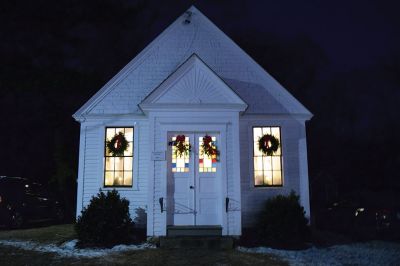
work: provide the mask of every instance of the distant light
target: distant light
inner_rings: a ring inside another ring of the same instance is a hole
[[[29,188],[29,185],[27,184],[26,183],[25,188]]]
[[[355,216],[358,216],[358,214],[365,211],[365,209],[363,208],[357,208],[355,212]]]

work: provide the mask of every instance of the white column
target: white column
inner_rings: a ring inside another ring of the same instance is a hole
[[[77,199],[76,218],[80,215],[83,207],[83,188],[84,184],[83,183],[84,179],[85,157],[86,151],[85,153],[86,147],[86,127],[83,121],[81,124],[80,130],[80,134],[79,155],[78,175],[77,182]]]
[[[305,121],[304,123],[301,130],[301,134],[298,145],[299,155],[299,163],[300,185],[300,201],[301,205],[305,208],[306,216],[309,220],[310,218],[310,213],[309,190],[309,184],[308,171],[307,148],[306,136]]]

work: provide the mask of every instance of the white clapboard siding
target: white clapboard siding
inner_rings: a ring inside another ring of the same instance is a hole
[[[104,142],[104,132],[107,125],[87,124],[85,127],[84,141],[85,145],[83,157],[84,157],[83,164],[82,179],[82,199],[81,208],[88,205],[92,197],[98,193],[101,188],[104,191],[111,189],[109,188],[103,188],[103,182],[104,174],[103,170]],[[140,208],[147,211],[148,173],[150,153],[149,150],[148,123],[145,119],[135,124],[130,125],[135,127],[135,136],[134,151],[133,188],[117,188],[121,196],[130,201],[130,213],[133,219],[135,218],[137,209]],[[130,126],[125,123],[124,126]]]
[[[241,184],[242,206],[242,227],[249,227],[255,225],[259,213],[267,199],[280,194],[289,194],[292,189],[300,196],[300,176],[298,143],[300,139],[300,132],[304,127],[304,122],[300,122],[294,119],[248,119],[244,116],[240,122],[241,161]],[[253,164],[253,139],[252,130],[253,126],[281,126],[281,128],[283,180],[283,187],[254,187]]]

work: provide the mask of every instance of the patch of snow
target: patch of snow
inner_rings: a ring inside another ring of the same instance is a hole
[[[372,242],[361,243],[357,243],[342,245],[337,245],[325,248],[319,248],[313,247],[309,249],[296,251],[286,250],[279,250],[266,247],[247,248],[243,247],[238,247],[238,250],[242,252],[253,253],[270,254],[275,255],[283,260],[287,261],[291,265],[398,265],[400,262],[400,244],[396,243],[380,241],[370,241]]]
[[[73,240],[66,242],[59,246],[52,244],[41,244],[30,241],[6,240],[0,240],[0,245],[10,246],[23,249],[28,250],[40,252],[49,252],[58,254],[59,256],[68,257],[81,257],[90,258],[102,256],[120,252],[129,251],[149,249],[157,248],[153,245],[148,243],[137,245],[118,245],[113,247],[109,249],[93,248],[86,248],[82,249],[76,248],[77,240]]]

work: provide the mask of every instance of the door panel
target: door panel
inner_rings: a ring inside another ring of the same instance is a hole
[[[186,154],[178,157],[174,152],[174,147],[169,145],[168,154],[168,204],[167,221],[169,225],[193,225],[195,221],[194,212],[195,212],[194,203],[194,190],[190,189],[194,182],[193,153]],[[192,144],[191,143],[193,139],[193,134],[185,134],[185,142]],[[168,137],[169,141],[174,141],[178,134],[169,134]]]
[[[220,170],[217,156],[207,156],[202,149],[203,137],[208,134],[201,133],[196,135],[196,164],[195,177],[197,186],[195,198],[196,204],[196,225],[220,225],[221,223],[220,193],[221,189],[221,184],[219,176]],[[209,134],[212,138],[213,142],[212,143],[216,145],[219,136],[216,134]]]

